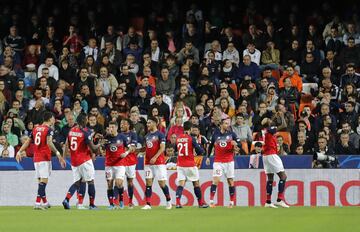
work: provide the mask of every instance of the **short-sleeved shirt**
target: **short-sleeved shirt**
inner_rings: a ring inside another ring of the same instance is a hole
[[[34,127],[30,136],[32,140],[35,145],[34,148],[34,159],[33,157],[34,162],[51,161],[51,150],[47,143],[47,137],[49,136],[53,136],[54,132],[53,131],[49,126],[45,125],[39,125]]]
[[[166,141],[164,134],[158,131],[157,131],[153,133],[148,133],[145,138],[146,146],[145,165],[149,165],[150,164],[150,160],[154,157],[160,148],[160,144],[163,143],[167,142]],[[154,164],[154,165],[158,165],[165,164],[165,159],[164,152],[162,152]]]
[[[197,154],[202,154],[205,152],[203,148],[199,145],[193,137],[187,134],[182,134],[177,137],[176,142],[177,149],[178,153],[177,162],[177,166],[182,167],[192,167],[196,166],[194,158],[194,148]]]
[[[77,167],[91,159],[91,153],[89,148],[88,145],[92,139],[91,132],[89,128],[81,128],[77,126],[74,127],[70,129],[70,130],[67,138],[70,151],[71,163],[72,166]]]
[[[234,160],[234,148],[232,144],[232,140],[233,141],[239,142],[239,141],[235,133],[230,131],[224,132],[226,133],[222,133],[219,131],[212,136],[211,144],[214,146],[215,151],[214,162],[230,162]]]
[[[124,166],[124,164],[125,158],[122,158],[121,155],[126,152],[127,142],[127,138],[122,134],[118,134],[115,136],[108,136],[105,138],[109,141],[108,142],[105,146],[106,151],[105,162],[105,166]]]
[[[126,144],[127,142],[128,146],[132,146],[136,147],[136,146],[138,142],[137,138],[137,134],[135,132],[131,131],[127,133],[122,133],[126,138]],[[137,153],[135,152],[131,152],[125,157],[124,161],[124,165],[126,166],[130,166],[138,164],[137,163]]]

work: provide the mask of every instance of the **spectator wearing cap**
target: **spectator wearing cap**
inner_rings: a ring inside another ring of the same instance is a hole
[[[244,78],[247,75],[251,76],[252,80],[256,81],[259,77],[260,79],[260,70],[257,64],[251,61],[251,59],[250,55],[246,55],[244,56],[243,57],[243,61],[239,66],[238,73],[237,78],[238,76],[238,82],[241,82]]]
[[[262,53],[261,58],[262,68],[269,66],[273,68],[274,69],[278,69],[280,64],[280,50],[275,48],[275,43],[271,40],[269,40],[266,44],[267,47],[266,48]]]
[[[253,42],[249,42],[247,45],[247,47],[244,51],[243,49],[243,59],[246,55],[250,56],[251,60],[251,62],[253,62],[259,66],[260,64],[261,56],[261,52],[257,49],[256,48],[254,43]]]
[[[264,102],[266,105],[268,111],[274,111],[277,104],[279,98],[276,92],[276,90],[275,85],[271,84],[269,84],[267,90],[266,94],[265,95],[261,95],[259,99],[260,102]]]

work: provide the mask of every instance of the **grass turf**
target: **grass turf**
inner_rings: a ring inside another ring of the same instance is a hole
[[[82,210],[82,211],[74,209],[66,211],[59,207],[54,207],[45,211],[36,211],[29,207],[0,207],[0,232],[30,232],[34,231],[38,232],[45,231],[53,232],[58,231],[82,231],[91,232],[93,231],[104,232],[116,230],[121,231],[154,231],[158,232],[165,231],[171,232],[176,231],[184,231],[188,232],[197,231],[203,231],[207,232],[214,231],[218,232],[227,231],[262,231],[267,232],[274,231],[278,232],[283,231],[289,231],[293,232],[297,231],[306,232],[317,231],[315,232],[349,231],[353,232],[360,231],[359,223],[360,213],[360,208],[356,207],[294,207],[287,209],[272,209],[257,207],[236,207],[232,209],[220,207],[209,209],[200,209],[193,207],[186,207],[182,209],[178,209],[166,210],[162,207],[156,207],[149,211],[143,211],[138,208],[113,211],[109,211],[102,207],[98,211]]]

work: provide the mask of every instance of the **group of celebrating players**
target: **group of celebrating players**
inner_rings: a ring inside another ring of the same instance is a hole
[[[62,167],[66,167],[66,156],[70,154],[70,159],[73,176],[73,183],[70,187],[62,204],[65,209],[70,209],[69,201],[76,191],[77,193],[77,209],[99,209],[95,205],[95,187],[94,183],[95,171],[91,155],[98,153],[100,146],[105,150],[105,174],[108,188],[107,192],[109,203],[109,209],[120,209],[124,208],[123,198],[125,177],[126,178],[129,201],[128,208],[133,209],[133,181],[136,175],[137,153],[145,151],[145,176],[146,186],[145,193],[146,205],[140,209],[151,210],[152,185],[155,177],[166,198],[166,209],[172,209],[172,203],[167,183],[167,172],[164,153],[166,140],[164,134],[157,130],[158,120],[154,117],[148,117],[147,122],[148,133],[145,138],[145,145],[143,149],[137,147],[137,135],[131,129],[131,121],[127,119],[121,119],[120,130],[117,122],[109,122],[108,133],[100,138],[95,142],[91,131],[87,126],[87,116],[81,113],[77,118],[77,123],[69,132],[62,156],[52,142],[53,126],[56,120],[51,112],[45,112],[43,116],[43,123],[34,127],[30,137],[22,146],[17,153],[16,160],[20,162],[29,144],[34,142],[34,163],[36,175],[38,182],[38,190],[34,209],[49,209],[50,205],[46,197],[46,188],[51,169],[51,153],[55,153]],[[214,199],[218,183],[223,175],[227,178],[230,197],[229,208],[233,208],[236,196],[234,181],[235,174],[234,163],[234,155],[241,145],[240,141],[230,127],[230,119],[223,119],[218,129],[214,131],[209,149],[208,155],[190,134],[192,125],[189,121],[184,123],[184,133],[177,137],[176,144],[178,153],[177,162],[177,173],[176,208],[182,208],[181,197],[186,181],[192,181],[194,190],[200,208],[215,207]],[[284,201],[284,192],[286,176],[282,162],[277,153],[276,128],[271,126],[271,120],[266,119],[261,123],[267,127],[264,138],[263,155],[264,170],[267,175],[266,191],[267,197],[265,207],[273,208],[282,207],[286,208],[290,207]],[[213,180],[210,190],[210,199],[209,206],[203,199],[199,181],[199,172],[194,159],[195,155],[207,155],[206,164],[210,166],[210,157],[214,149]],[[278,175],[280,179],[278,186],[278,195],[276,203],[271,203],[274,173]],[[85,207],[83,203],[87,184],[88,185],[89,207]]]

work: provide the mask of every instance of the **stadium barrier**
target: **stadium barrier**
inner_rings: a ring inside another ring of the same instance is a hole
[[[287,204],[294,206],[360,206],[360,169],[287,169],[288,180],[286,184],[285,197]],[[37,184],[34,175],[34,171],[2,171],[0,177],[0,206],[31,206],[34,201],[37,188]],[[241,206],[259,206],[264,204],[266,192],[266,175],[261,169],[236,169],[235,174],[236,196],[236,205]],[[67,170],[65,171],[53,171],[51,175],[47,189],[47,195],[49,202],[53,205],[60,205],[65,195],[68,188],[72,182],[72,172]],[[102,171],[96,171],[96,177],[95,181],[96,189],[96,205],[107,205],[105,173]],[[137,176],[135,181],[134,198],[134,203],[137,205],[144,205],[144,192],[145,188],[144,171],[137,171]],[[205,201],[209,200],[210,189],[212,176],[212,170],[200,170],[201,189],[202,189]],[[223,179],[218,188],[215,200],[219,206],[227,205],[229,197],[226,181]],[[183,193],[182,203],[185,205],[196,206],[197,202],[193,192],[192,184],[188,182]],[[153,192],[152,205],[165,205],[165,198],[156,181],[153,187]],[[176,175],[176,171],[168,171],[168,179],[170,191],[173,201],[175,203]],[[277,190],[274,186],[273,196],[273,200],[276,200]],[[74,196],[70,204],[75,205],[76,200]],[[127,197],[125,193],[125,204],[127,201]]]
[[[292,155],[285,156],[281,156],[282,161],[286,169],[308,169],[312,167],[312,160],[313,160],[311,155],[304,155],[300,156]],[[30,158],[25,158],[18,164],[15,159],[11,158],[2,158],[0,161],[0,171],[11,170],[34,170],[33,160]],[[341,168],[345,168],[352,169],[360,168],[360,155],[338,155],[340,166]],[[249,165],[250,156],[235,156],[235,169],[247,169]],[[199,168],[204,169],[212,169],[212,164],[206,165],[205,159],[202,157],[196,157],[197,164]],[[98,157],[94,162],[95,170],[104,170],[104,157]],[[60,165],[57,158],[53,157],[52,162],[53,170],[63,170]],[[143,170],[144,166],[144,160],[142,156],[138,158],[137,170]],[[69,159],[67,159],[68,164],[66,169],[69,170],[71,169]],[[259,168],[262,168],[262,161],[260,156],[259,164]]]

